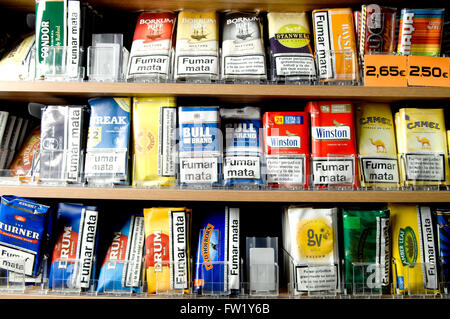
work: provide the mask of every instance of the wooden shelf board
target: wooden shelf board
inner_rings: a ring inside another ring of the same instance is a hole
[[[321,202],[325,203],[336,202],[411,202],[415,203],[434,202],[450,202],[450,191],[444,191],[435,192],[429,191],[290,191],[268,190],[203,190],[171,189],[151,189],[127,187],[109,188],[75,187],[40,186],[0,186],[0,194],[5,194],[37,198],[95,199],[114,200],[142,200],[165,201],[213,201],[236,202],[279,202],[300,203]]]

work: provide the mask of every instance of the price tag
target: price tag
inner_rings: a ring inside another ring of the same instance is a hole
[[[387,55],[364,55],[364,85],[367,86],[401,87],[406,87],[408,83],[406,75],[407,69],[407,56]]]
[[[450,87],[450,58],[446,57],[437,57],[415,56],[408,56],[408,85],[413,86],[427,86]]]

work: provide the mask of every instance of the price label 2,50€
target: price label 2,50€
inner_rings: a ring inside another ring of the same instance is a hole
[[[450,87],[450,58],[442,57],[408,56],[408,70],[407,75],[408,81],[408,85],[413,86],[427,86]]]
[[[385,55],[365,55],[364,60],[364,86],[375,86],[398,87],[404,87],[408,86],[407,75],[407,56]]]

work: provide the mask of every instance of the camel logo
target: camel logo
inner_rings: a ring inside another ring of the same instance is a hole
[[[421,144],[421,148],[424,149],[430,149],[431,147],[430,140],[425,137],[419,138],[419,136],[416,136],[417,141]]]
[[[139,131],[137,139],[135,145],[136,152],[141,153],[147,153],[151,152],[155,145],[155,138],[153,134],[150,130],[146,131],[146,132],[142,130],[140,131]]]
[[[374,145],[376,148],[376,152],[379,153],[386,153],[386,149],[385,145],[381,140],[377,140],[375,141],[371,138],[369,138],[370,141],[372,145]]]

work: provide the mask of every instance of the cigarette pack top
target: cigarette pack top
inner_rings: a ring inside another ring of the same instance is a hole
[[[144,224],[144,217],[140,214],[122,214],[114,223],[111,228],[109,247],[105,255],[101,268],[96,290],[100,293],[121,293],[141,292],[142,282],[143,250],[145,237]]]
[[[442,47],[441,51],[442,55],[446,57],[450,57],[450,12],[448,9],[445,13],[444,20],[443,32],[442,41]]]
[[[444,109],[406,108],[401,108],[396,116],[396,130],[398,149],[400,164],[400,173],[402,186],[434,186],[438,187],[448,185],[450,176],[449,171],[447,141],[444,113]]]
[[[426,206],[418,206],[410,204],[388,204],[391,215],[392,247],[392,257],[393,293],[415,295],[435,294],[438,289],[437,254],[434,234],[435,230],[432,220],[430,207]]]
[[[222,108],[220,109],[223,131],[225,135],[224,164],[224,178],[225,186],[250,185],[260,185],[264,184],[264,173],[262,169],[262,137],[260,108],[256,107],[246,106],[246,107],[230,109]]]
[[[19,44],[12,50],[7,54],[0,59],[0,80],[9,81],[22,80],[26,80],[31,79],[29,76],[29,66],[30,58],[35,42],[35,36],[34,34],[27,37]]]
[[[206,185],[217,186],[222,184],[222,133],[220,129],[220,118],[219,107],[215,106],[204,106],[198,107],[193,106],[189,107],[179,107],[178,111],[179,119],[179,145],[178,149],[179,155],[179,183],[183,185]]]
[[[388,209],[374,210],[365,210],[345,209],[342,211],[343,231],[343,240],[345,263],[345,284],[348,293],[361,294],[368,290],[370,294],[377,292],[381,292],[390,293],[390,266],[391,262],[390,257],[390,213]]]
[[[290,277],[288,279],[292,286],[294,295],[330,293],[333,294],[341,290],[340,275],[337,224],[337,208],[318,208],[289,206],[285,211],[283,217],[283,245],[288,257],[287,262],[290,268],[288,273]]]
[[[27,139],[18,153],[9,168],[10,172],[12,176],[18,176],[27,180],[29,180],[34,174],[36,170],[38,163],[40,147],[40,126],[36,126],[30,133]]]
[[[296,186],[308,188],[310,143],[309,132],[309,114],[306,112],[266,112],[263,116],[263,121],[264,152],[267,168],[267,182],[269,186],[276,187],[291,187]]]
[[[1,262],[1,268],[14,272],[28,276],[37,276],[41,271],[45,246],[47,243],[48,220],[50,212],[50,207],[36,202],[36,201],[9,195],[5,195],[1,197],[0,216],[0,248],[2,259],[7,259]]]
[[[198,241],[195,265],[194,292],[207,295],[223,295],[234,294],[240,290],[241,269],[240,264],[240,225],[239,208],[221,207],[212,207],[198,212],[202,219],[198,235]]]
[[[167,186],[175,186],[176,164],[176,102],[174,97],[135,97],[133,100],[133,185],[150,187]]]
[[[395,8],[386,7],[375,4],[368,5],[362,5],[361,12],[361,32],[357,34],[360,36],[358,41],[359,45],[359,53],[363,59],[364,54],[389,53],[391,54],[395,52],[396,48],[395,38],[397,18],[397,9]]]
[[[354,188],[358,187],[358,177],[356,142],[353,104],[349,101],[315,101],[307,103],[306,111],[310,113],[311,119],[311,142],[312,172],[312,182],[316,188],[324,188],[331,186],[346,186]]]
[[[228,81],[248,81],[252,82],[256,81],[267,80],[267,73],[262,24],[258,13],[246,12],[238,12],[233,11],[225,13],[222,26],[222,50],[221,79]]]
[[[400,26],[398,42],[398,54],[408,55],[431,56],[440,56],[444,19],[444,9],[401,9]]]
[[[271,72],[273,80],[304,80],[311,81],[316,79],[316,73],[315,62],[310,39],[311,35],[308,16],[305,12],[294,13],[290,12],[270,12],[267,14],[272,68]]]
[[[114,98],[97,98],[89,100],[89,104],[91,108],[91,114],[89,124],[89,131],[86,151],[85,168],[85,175],[88,183],[97,184],[128,184],[128,178],[129,147],[130,127],[130,120],[131,98]]]
[[[449,239],[450,228],[450,211],[443,209],[436,209],[434,212],[436,221],[437,239],[439,258],[440,274],[444,290],[447,292],[450,287],[450,266],[449,253],[447,248],[449,245],[450,237]]]
[[[340,8],[338,9],[320,9],[312,11],[315,42],[315,48],[319,79],[322,81],[359,81],[358,61],[356,50],[356,43],[352,9],[348,8]]]
[[[92,279],[95,278],[97,245],[98,239],[98,209],[94,206],[85,206],[80,204],[60,203],[58,205],[56,220],[56,241],[54,245],[51,265],[49,277],[49,288],[56,290],[69,290],[74,289],[78,291],[90,288],[92,283]]]
[[[390,105],[381,103],[361,103],[356,106],[356,126],[359,158],[360,178],[361,187],[384,188],[398,188],[400,180],[399,176],[394,123]]]
[[[214,81],[219,79],[219,20],[218,13],[214,12],[199,12],[181,11],[178,16],[176,47],[176,53],[174,67],[174,80],[201,80]]]
[[[172,12],[142,12],[139,16],[137,21],[132,45],[130,55],[127,73],[127,80],[139,82],[142,81],[165,81],[169,79],[172,42],[176,19],[176,14]]]
[[[146,273],[148,292],[150,294],[180,294],[189,293],[191,285],[190,252],[191,214],[192,210],[184,207],[171,208],[167,207],[144,208],[146,255],[145,253],[146,265]]]

